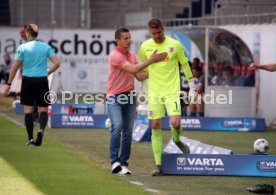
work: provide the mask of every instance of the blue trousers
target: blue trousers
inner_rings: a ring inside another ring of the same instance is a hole
[[[110,133],[111,131],[110,144],[110,156],[111,164],[118,162],[123,166],[128,166],[127,162],[130,157],[131,150],[132,136],[132,132],[135,118],[136,106],[136,96],[132,94],[120,94],[120,95],[116,95],[108,97],[107,104],[108,111],[111,122]],[[121,95],[125,95],[123,96],[128,98],[126,98],[121,101],[120,97],[122,97]]]

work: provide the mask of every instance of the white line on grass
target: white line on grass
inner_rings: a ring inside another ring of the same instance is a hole
[[[25,125],[24,124],[20,122],[15,119],[13,119],[13,118],[6,115],[7,114],[0,113],[0,117],[1,116],[5,118],[15,124],[21,127],[25,128]],[[143,186],[144,184],[142,182],[136,181],[129,181],[129,183],[140,186]],[[155,193],[160,193],[160,191],[155,189],[144,189],[147,191]]]
[[[141,182],[137,181],[130,181],[129,179],[129,183],[140,186],[141,186],[145,185]],[[145,188],[144,188],[146,191],[156,193],[160,193],[160,191],[155,189]]]
[[[144,184],[142,182],[136,181],[129,181],[129,183],[140,186],[143,186]]]
[[[25,195],[29,194],[42,195],[44,194],[32,183],[18,172],[14,167],[10,165],[7,161],[0,157],[1,170],[0,177],[0,184],[1,194],[18,194]]]
[[[3,117],[11,122],[12,122],[17,125],[21,127],[25,128],[25,125],[22,123],[6,115],[2,113],[0,113],[0,117],[1,115]]]
[[[161,192],[155,189],[145,189],[146,191],[155,193],[159,193]]]

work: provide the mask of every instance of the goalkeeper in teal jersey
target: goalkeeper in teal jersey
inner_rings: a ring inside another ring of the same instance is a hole
[[[152,38],[144,42],[143,42],[140,48],[139,55],[141,61],[147,60],[156,49],[157,53],[166,52],[168,53],[166,58],[162,61],[154,63],[147,68],[148,74],[148,117],[151,121],[152,127],[152,145],[156,166],[151,176],[157,176],[162,175],[161,163],[162,145],[162,141],[161,118],[163,118],[165,114],[165,108],[170,118],[171,128],[174,143],[178,146],[183,153],[190,153],[189,147],[180,141],[181,125],[181,108],[179,95],[180,87],[179,67],[178,62],[182,65],[185,75],[189,82],[189,86],[190,90],[189,95],[190,101],[195,101],[196,95],[194,81],[191,70],[181,44],[176,40],[164,35],[164,28],[161,21],[157,18],[153,18],[148,22],[149,32]]]

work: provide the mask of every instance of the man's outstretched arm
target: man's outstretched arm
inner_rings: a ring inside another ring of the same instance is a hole
[[[268,71],[272,72],[276,71],[276,64],[272,64],[258,65],[254,63],[252,63],[250,64],[250,68],[251,70],[255,70],[259,69]]]

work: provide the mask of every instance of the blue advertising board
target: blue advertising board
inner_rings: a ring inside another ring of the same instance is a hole
[[[108,115],[102,115],[82,114],[52,114],[50,120],[51,128],[106,128],[105,126],[105,122],[108,117]]]
[[[181,119],[182,130],[194,130],[217,131],[265,131],[265,123],[264,119],[256,118],[221,118],[199,117],[186,117]],[[84,114],[52,114],[51,118],[52,128],[84,128],[88,127],[95,128],[105,128],[105,121],[108,117],[108,115]],[[145,116],[138,116],[136,122],[142,124],[147,124],[150,129],[151,124],[146,118]],[[166,130],[170,130],[170,126],[168,117],[164,117],[162,121],[162,128]],[[93,119],[93,123],[91,123],[91,116]],[[80,122],[82,123],[76,126]]]
[[[151,142],[151,129],[148,124],[145,124],[137,122],[138,123],[135,123],[133,128],[132,139],[133,141],[142,142]]]
[[[56,103],[49,106],[49,110],[51,110],[51,113],[54,114],[92,114],[95,112],[95,108],[96,108],[95,104],[84,104],[86,103],[71,104],[73,103],[63,104]],[[15,110],[16,110],[16,114],[24,114],[23,105],[19,104],[21,103],[16,103]]]
[[[213,175],[220,176],[218,175],[231,176],[249,176],[272,177],[276,177],[276,155],[234,155],[197,154],[162,154],[162,166],[163,174],[174,175]]]
[[[229,117],[182,117],[181,120],[182,130],[193,130],[216,131],[254,131],[252,132],[259,131],[265,131],[266,126],[264,118],[251,118]],[[90,115],[94,113],[95,109],[95,104],[88,105],[84,104],[52,104],[51,107],[51,112],[54,114],[70,114],[81,115],[85,114]],[[151,126],[150,121],[148,120],[146,115],[138,115],[136,121],[137,123],[146,124]],[[170,130],[170,124],[168,116],[165,116],[162,120],[162,129],[166,130]],[[23,106],[18,103],[16,106],[16,114],[23,114]],[[94,128],[105,128],[104,121],[102,125],[98,125]]]
[[[230,117],[182,117],[181,121],[181,125],[183,130],[209,130],[214,131],[218,130],[229,131],[265,131],[265,120],[262,118],[250,118]],[[162,121],[162,128],[165,129],[170,129],[169,117],[164,117]]]
[[[93,114],[95,110],[95,104],[89,104],[81,103],[75,104],[69,103],[71,104],[52,104],[51,106],[51,110],[53,114]]]
[[[23,105],[19,104],[21,103],[16,103],[15,106],[15,110],[16,114],[24,114],[24,109]]]

